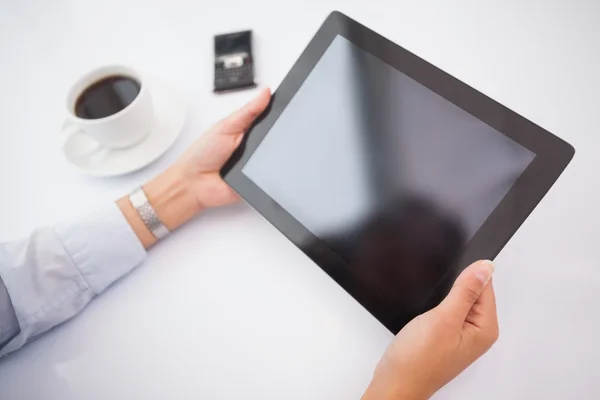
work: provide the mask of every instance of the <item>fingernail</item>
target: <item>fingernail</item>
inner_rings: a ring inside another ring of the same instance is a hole
[[[474,274],[481,282],[485,286],[490,280],[495,269],[495,266],[493,262],[489,260],[484,260],[479,263],[478,271]]]

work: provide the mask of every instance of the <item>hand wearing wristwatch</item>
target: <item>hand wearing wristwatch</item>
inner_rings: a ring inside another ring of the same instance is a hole
[[[234,203],[240,197],[220,178],[220,170],[241,142],[245,133],[254,121],[266,108],[270,100],[270,91],[264,88],[258,96],[243,107],[219,122],[197,140],[192,145],[175,164],[133,193],[118,200],[117,204],[143,245],[147,249],[205,209]]]

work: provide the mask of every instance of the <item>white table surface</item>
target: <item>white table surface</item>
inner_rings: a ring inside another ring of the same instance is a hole
[[[256,91],[216,96],[212,94],[212,34],[251,28],[255,33],[257,80],[276,88],[330,10],[341,10],[572,143],[578,149],[574,161],[497,259],[496,285],[501,329],[500,340],[486,356],[435,396],[439,399],[600,399],[600,297],[600,263],[596,256],[600,243],[600,99],[600,3],[594,0],[562,0],[312,1],[88,0],[0,0],[0,241],[14,240],[41,225],[72,217],[118,197],[158,173],[213,122],[250,98]],[[153,250],[145,264],[93,302],[81,315],[0,362],[0,399],[359,399],[392,335],[269,224],[247,206],[241,205],[207,213]],[[73,79],[93,66],[113,62],[127,63],[168,80],[185,94],[189,104],[187,125],[177,144],[160,160],[140,172],[116,179],[94,179],[76,173],[59,154],[57,136],[64,117],[64,96]]]

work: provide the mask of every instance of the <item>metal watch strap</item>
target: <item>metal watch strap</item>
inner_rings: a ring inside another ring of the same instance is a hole
[[[146,226],[152,233],[159,240],[167,236],[170,232],[168,228],[164,225],[149,202],[142,188],[140,188],[130,194],[129,199]]]

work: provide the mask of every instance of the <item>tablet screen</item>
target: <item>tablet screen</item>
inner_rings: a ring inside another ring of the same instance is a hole
[[[245,175],[347,263],[346,271],[327,271],[337,279],[357,287],[372,309],[394,315],[401,320],[411,317],[435,290],[450,266],[535,157],[534,153],[341,36],[337,36],[242,170]]]

